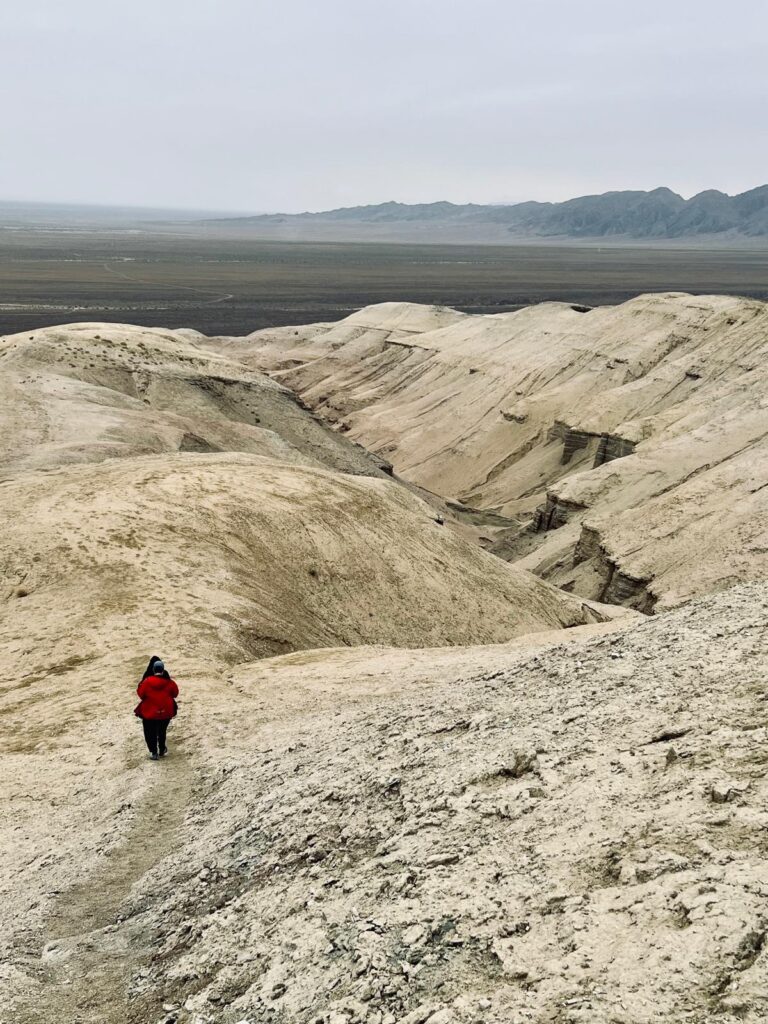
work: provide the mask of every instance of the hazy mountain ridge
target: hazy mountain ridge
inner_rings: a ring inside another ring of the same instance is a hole
[[[424,241],[433,232],[436,238],[451,230],[458,230],[477,240],[497,240],[512,236],[524,238],[594,238],[663,239],[730,235],[737,239],[768,236],[768,184],[734,196],[715,190],[706,190],[687,200],[664,186],[650,191],[618,191],[579,197],[563,202],[526,202],[510,205],[453,204],[445,201],[423,204],[386,203],[301,214],[276,214],[219,220],[215,223],[252,228],[289,237],[300,237],[304,232],[318,238],[320,228],[330,237],[337,231],[370,228],[377,238],[382,228],[388,228],[392,233],[410,237],[415,233]]]

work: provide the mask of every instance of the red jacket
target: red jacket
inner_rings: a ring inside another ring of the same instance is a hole
[[[137,692],[141,700],[135,711],[136,716],[143,719],[158,720],[170,719],[176,715],[175,699],[179,693],[178,685],[171,679],[155,676],[148,676],[139,684]]]

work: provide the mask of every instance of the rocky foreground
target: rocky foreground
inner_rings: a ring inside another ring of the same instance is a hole
[[[91,987],[74,1019],[221,1024],[271,1021],[334,1024],[438,1024],[727,1022],[764,1020],[768,1009],[766,802],[766,586],[749,584],[630,627],[517,646],[437,652],[432,669],[427,655],[374,649],[301,653],[233,670],[221,681],[227,698],[209,691],[193,722],[180,721],[165,797],[150,805],[127,801],[124,839],[91,880],[98,891],[122,881],[121,898],[108,908],[79,891],[49,935],[41,966],[27,968],[28,1002],[42,1018],[21,1007],[10,1020],[54,1019],[79,985]],[[154,814],[160,844],[130,889],[119,860],[137,840],[151,845]],[[105,961],[111,974],[111,1003],[100,987]],[[129,995],[111,1017],[119,982]]]
[[[766,809],[766,656],[768,588],[742,587],[631,631],[571,646],[553,645],[530,657],[511,657],[509,668],[485,672],[481,663],[455,677],[446,665],[434,680],[356,709],[339,708],[267,734],[258,730],[242,753],[221,757],[215,793],[193,816],[200,835],[173,863],[169,886],[145,887],[157,900],[137,921],[153,934],[154,956],[165,965],[167,999],[210,1021],[263,1020],[350,1022],[614,1022],[763,1020],[768,1012]],[[253,691],[247,670],[233,679],[245,698]],[[367,670],[385,675],[386,657],[375,653]]]

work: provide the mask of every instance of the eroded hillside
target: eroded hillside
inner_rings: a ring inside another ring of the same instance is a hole
[[[147,632],[160,633],[175,656],[205,654],[226,664],[303,648],[379,642],[407,646],[503,641],[521,633],[600,620],[603,613],[472,546],[437,524],[428,506],[388,481],[339,474],[235,453],[223,455],[149,456],[53,471],[3,484],[2,503],[7,520],[0,542],[5,608],[2,647],[10,665],[23,658],[21,680],[108,638],[112,646],[139,652]]]
[[[5,1024],[555,1024],[758,1024],[766,1015],[764,818],[766,584],[742,585],[648,620],[582,597],[593,593],[659,610],[684,596],[760,574],[762,396],[757,385],[765,309],[755,304],[666,296],[589,314],[563,306],[524,311],[514,320],[408,306],[363,311],[346,323],[212,342],[187,333],[81,324],[0,340],[2,475],[0,687],[0,1023]],[[133,712],[136,684],[150,651],[161,651],[182,689],[167,760],[149,762]],[[457,509],[458,531],[414,492],[418,484],[486,510]],[[655,575],[633,593],[614,592],[632,558],[644,558]],[[471,525],[520,564],[508,564],[461,536]],[[608,582],[602,575],[621,536],[634,546]],[[296,400],[280,378],[340,429],[334,432]],[[606,328],[600,342],[575,330],[590,323]],[[410,490],[388,474],[388,460],[411,481]],[[551,586],[519,566],[527,564],[562,586]]]
[[[46,328],[29,334],[0,337],[0,397],[3,429],[0,438],[0,472],[5,479],[21,471],[53,468],[67,464],[166,452],[246,452],[296,464],[323,466],[344,472],[376,475],[388,468],[359,447],[334,436],[297,404],[294,394],[266,376],[201,348],[202,336],[192,331],[173,331],[132,326],[95,323]]]
[[[592,598],[631,604],[645,611],[672,606],[692,596],[766,574],[768,406],[763,372],[768,354],[768,306],[738,298],[669,294],[642,296],[617,307],[586,308],[552,303],[494,316],[468,316],[449,310],[393,304],[369,307],[338,324],[260,332],[246,339],[222,341],[217,346],[285,382],[339,429],[389,461],[403,477],[453,500],[513,518],[484,532],[493,549],[563,587]]]

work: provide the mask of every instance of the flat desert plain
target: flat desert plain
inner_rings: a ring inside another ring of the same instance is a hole
[[[768,251],[557,245],[510,246],[276,242],[213,233],[210,228],[151,224],[111,230],[82,227],[59,228],[0,227],[0,335],[74,321],[92,321],[193,328],[209,335],[242,335],[264,327],[339,320],[365,305],[392,300],[450,306],[469,313],[501,313],[539,302],[564,299],[589,305],[619,303],[643,292],[676,291],[768,298]]]

